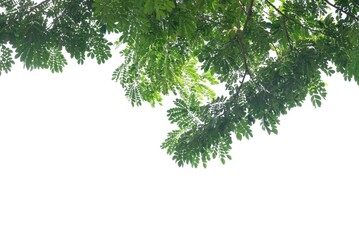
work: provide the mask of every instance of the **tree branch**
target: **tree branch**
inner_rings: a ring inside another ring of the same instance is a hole
[[[246,20],[243,26],[241,34],[243,37],[245,30],[246,32],[246,29],[248,25],[250,18],[251,18],[254,4],[254,0],[251,0],[249,4],[248,9],[246,13]]]
[[[243,5],[240,0],[237,0],[239,7],[246,15],[247,13]]]
[[[322,33],[322,34],[326,35],[326,34],[320,31],[304,25],[302,23],[295,19],[289,16],[284,13],[270,2],[271,1],[265,0],[265,2],[278,12],[278,13],[289,20],[302,27],[312,32],[318,33]]]
[[[277,48],[271,41],[270,43],[272,46],[277,55],[278,57],[279,55],[279,53]]]
[[[245,48],[243,40],[244,39],[244,35],[247,29],[249,21],[250,21],[252,14],[254,4],[254,0],[251,0],[248,5],[247,10],[248,11],[245,10],[239,0],[238,1],[238,3],[241,7],[242,11],[246,13],[246,19],[243,25],[242,31],[241,29],[238,36],[238,40],[240,48],[243,61],[243,63],[245,70],[243,77],[240,83],[240,85],[236,91],[235,96],[238,96],[244,82],[245,78],[247,75],[251,76],[250,69],[249,71],[248,61],[247,61]]]
[[[235,96],[239,96],[239,94],[244,83],[244,81],[247,75],[247,72],[245,72],[240,83],[239,87],[236,89]]]
[[[240,36],[238,40],[242,56],[242,58],[246,74],[247,73],[249,73],[249,67],[247,61],[246,55],[245,48],[243,41],[243,37]]]
[[[246,20],[243,26],[242,31],[241,29],[238,38],[241,51],[243,60],[243,63],[245,68],[245,72],[250,75],[250,73],[248,65],[246,56],[245,47],[243,42],[244,34],[247,28],[249,22],[252,15],[253,6],[254,4],[254,0],[251,0],[249,3],[246,13]]]
[[[342,8],[332,3],[327,0],[324,0],[327,4],[335,8],[339,11],[346,14],[347,15],[357,20],[358,22],[359,20],[359,18],[354,15],[351,13],[342,9]]]

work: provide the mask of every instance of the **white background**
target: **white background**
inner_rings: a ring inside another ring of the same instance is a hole
[[[338,75],[326,79],[329,95],[321,108],[315,110],[308,101],[302,108],[295,109],[281,119],[279,135],[269,136],[256,126],[254,139],[234,143],[232,152],[233,160],[223,165],[217,160],[210,162],[207,169],[179,168],[159,146],[172,126],[167,121],[166,110],[171,104],[166,102],[163,107],[152,108],[147,105],[139,108],[132,108],[126,99],[119,84],[110,80],[112,72],[121,60],[115,57],[104,65],[98,66],[89,60],[84,66],[77,66],[72,61],[62,74],[52,74],[45,70],[31,72],[23,70],[21,64],[17,64],[10,74],[0,76],[0,240],[34,239],[38,240],[141,239],[171,240],[218,239],[231,240],[274,239],[278,240],[359,239],[359,155],[358,151],[359,121],[359,87],[353,82],[346,82]]]

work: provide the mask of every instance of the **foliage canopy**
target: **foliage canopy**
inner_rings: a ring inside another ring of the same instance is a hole
[[[326,94],[325,85],[321,78],[321,74],[331,75],[335,71],[342,73],[345,79],[359,81],[359,0],[290,0],[286,1],[262,0],[75,0],[47,0],[40,2],[28,0],[1,0],[0,5],[0,74],[9,72],[16,57],[30,70],[38,68],[49,69],[53,72],[61,72],[66,64],[65,51],[81,65],[87,57],[96,59],[99,65],[111,57],[111,44],[126,46],[120,52],[126,60],[113,72],[113,79],[120,83],[132,105],[141,105],[143,101],[154,105],[161,102],[163,96],[173,93],[177,96],[173,108],[168,110],[169,122],[176,124],[178,128],[169,133],[162,145],[180,166],[189,164],[195,167],[202,163],[204,167],[213,158],[218,158],[224,163],[229,157],[233,135],[240,139],[252,137],[252,126],[257,121],[269,134],[278,132],[279,117],[292,108],[301,105],[309,94],[314,107],[319,107]],[[225,84],[226,96],[217,96],[210,86],[219,83]],[[118,33],[118,40],[112,44],[105,38],[106,33]]]

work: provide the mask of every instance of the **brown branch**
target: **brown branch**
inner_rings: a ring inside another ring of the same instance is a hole
[[[238,39],[242,55],[244,67],[245,67],[245,72],[250,75],[249,67],[248,64],[246,56],[245,47],[243,42],[244,34],[247,28],[247,27],[252,15],[253,6],[254,4],[254,0],[251,0],[249,3],[246,14],[246,20],[244,24],[242,29],[239,34]]]
[[[239,6],[240,10],[241,9],[246,15],[247,13],[243,5],[240,0],[237,0],[237,2]]]
[[[241,20],[240,21],[241,17],[241,13],[243,12],[244,14],[248,14],[247,13],[243,5],[240,0],[237,0],[237,1],[239,8],[237,22],[237,27],[240,28],[240,24]]]
[[[342,8],[332,3],[327,0],[324,0],[326,3],[334,8],[335,8],[339,11],[346,14],[347,15],[357,20],[358,22],[359,20],[359,18],[354,15],[351,13],[342,9]]]
[[[233,95],[238,96],[239,96],[239,94],[244,83],[244,81],[248,73],[246,71],[242,77],[242,79],[239,86],[236,90],[235,94]]]
[[[248,61],[247,61],[245,48],[243,40],[244,39],[244,35],[247,29],[249,22],[251,18],[254,4],[254,0],[251,0],[248,5],[247,10],[247,11],[242,7],[242,11],[246,13],[246,19],[241,30],[239,30],[238,38],[237,39],[239,43],[240,48],[243,61],[243,66],[244,64],[245,71],[239,86],[237,89],[235,94],[233,95],[235,96],[239,96],[240,91],[243,85],[245,79],[248,74],[251,78],[251,76],[248,64]],[[237,2],[240,4],[240,1]]]
[[[249,67],[247,61],[246,55],[245,48],[243,41],[243,38],[241,37],[239,37],[238,42],[239,40],[240,51],[241,49],[242,58],[245,70],[245,72],[249,73]]]
[[[283,16],[285,16],[287,18],[292,20],[290,17],[285,14],[274,5],[269,1],[267,0],[264,1],[273,8],[279,13]]]
[[[241,33],[243,37],[244,33],[245,32],[248,25],[250,19],[252,15],[253,8],[254,2],[254,0],[251,0],[249,3],[248,9],[246,13],[246,20],[243,26],[242,32]]]

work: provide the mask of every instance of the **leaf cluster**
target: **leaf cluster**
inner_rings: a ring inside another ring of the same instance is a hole
[[[105,37],[105,33],[116,33],[119,37],[114,44],[120,46],[124,61],[114,72],[112,78],[120,83],[132,105],[137,107],[146,101],[153,106],[162,101],[164,95],[174,94],[176,99],[172,108],[168,110],[168,118],[177,128],[170,132],[162,145],[180,167],[188,164],[194,167],[201,165],[206,166],[211,159],[218,158],[224,163],[230,156],[231,144],[235,136],[238,140],[253,138],[252,127],[256,121],[269,134],[277,134],[281,116],[293,108],[301,106],[308,96],[315,107],[320,107],[326,95],[325,84],[322,80],[323,74],[330,75],[336,71],[342,73],[346,81],[354,80],[359,83],[359,5],[357,1],[341,0],[298,1],[250,0],[98,0],[89,1],[49,0],[37,4],[29,0],[22,1],[4,0],[0,4],[4,12],[0,14],[0,72],[8,72],[13,64],[12,49],[15,49],[15,57],[20,59],[28,69],[47,68],[54,72],[61,72],[67,61],[63,54],[64,49],[81,64],[86,57],[95,58],[99,64],[111,57],[110,44]],[[212,87],[217,84],[225,85],[225,91],[217,96]]]
[[[110,49],[111,43],[104,38],[104,32],[99,22],[94,16],[92,4],[91,0],[84,1],[76,0],[72,1],[66,0],[46,0],[39,3],[29,0],[16,1],[14,0],[7,0],[0,3],[0,7],[4,12],[0,14],[0,44],[3,49],[11,48],[15,49],[15,57],[24,63],[24,67],[30,70],[40,68],[45,69],[49,69],[53,72],[61,72],[67,63],[64,53],[64,51],[68,52],[71,58],[75,58],[79,64],[83,63],[86,57],[95,58],[98,63],[104,63],[111,55]],[[0,72],[8,70],[11,66],[12,60],[2,57],[2,66],[9,66],[3,70],[0,67]]]

